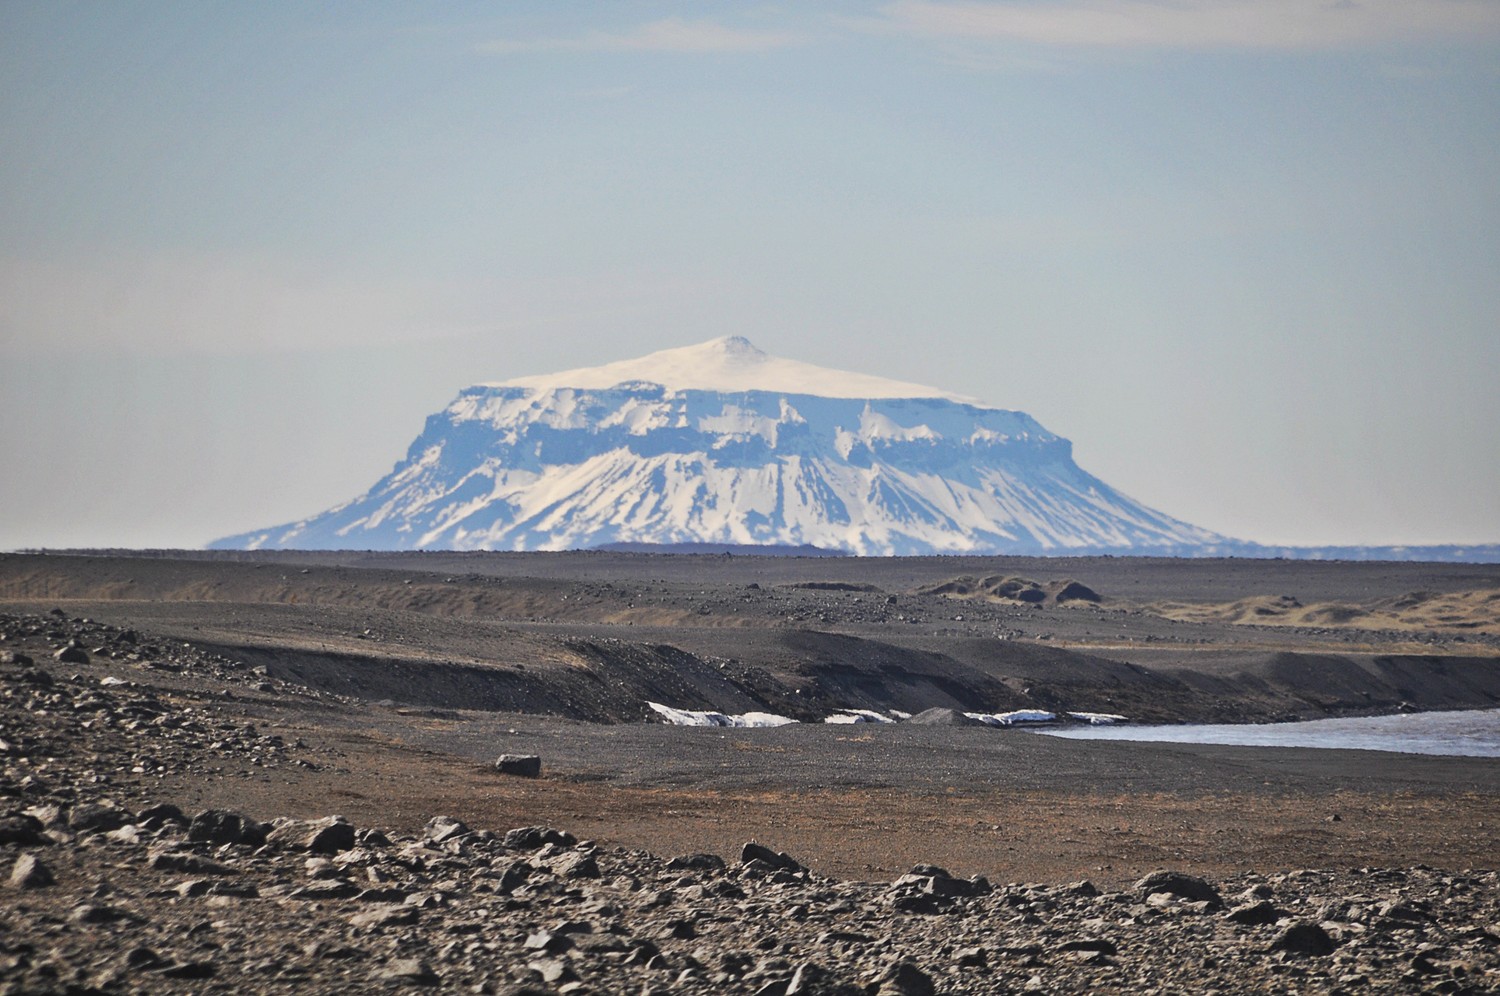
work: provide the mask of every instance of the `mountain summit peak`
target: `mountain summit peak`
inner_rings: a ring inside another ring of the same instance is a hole
[[[774,357],[737,335],[612,363],[467,388],[444,410],[432,415],[401,461],[365,494],[311,518],[221,540],[220,547],[544,550],[597,547],[617,543],[812,546],[864,555],[994,553],[1164,552],[1201,547],[1223,538],[1142,506],[1076,466],[1069,443],[1024,414],[966,400],[929,387]]]
[[[780,358],[767,353],[742,336],[724,336],[689,346],[669,348],[633,359],[540,375],[524,376],[482,386],[527,388],[536,390],[559,389],[601,390],[628,383],[655,383],[672,392],[690,390],[736,393],[755,391],[863,399],[896,398],[937,398],[990,408],[973,399],[923,385]]]

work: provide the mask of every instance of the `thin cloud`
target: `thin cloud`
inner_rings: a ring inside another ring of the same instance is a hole
[[[882,8],[881,17],[866,24],[889,33],[942,40],[1013,42],[1073,48],[1313,50],[1362,47],[1434,39],[1500,36],[1500,3],[1471,0],[1255,0],[1185,0],[1178,2],[1143,0],[1044,0],[1040,2],[939,2],[935,0],[899,0]]]
[[[707,20],[690,21],[677,18],[668,18],[639,26],[623,33],[592,31],[577,37],[526,39],[499,39],[478,45],[478,51],[489,54],[503,54],[545,52],[657,52],[695,54],[760,52],[802,44],[808,39],[796,33],[738,29]]]

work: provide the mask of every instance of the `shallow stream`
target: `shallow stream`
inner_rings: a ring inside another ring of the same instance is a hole
[[[1270,724],[1205,724],[1154,726],[1121,725],[1042,729],[1033,732],[1068,738],[1290,747],[1376,750],[1403,753],[1500,758],[1500,709],[1414,713],[1373,717],[1341,718]]]

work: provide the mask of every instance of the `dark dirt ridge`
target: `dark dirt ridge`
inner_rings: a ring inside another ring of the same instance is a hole
[[[737,731],[589,725],[540,717],[374,706],[281,681],[229,656],[56,612],[0,618],[0,993],[466,991],[508,993],[633,993],[884,994],[1047,992],[1484,992],[1500,990],[1499,763],[1473,759],[1065,742],[1007,730],[811,727]],[[498,744],[508,750],[543,749],[544,778],[510,779],[464,755]]]
[[[1417,633],[1340,627],[1276,627],[1173,621],[1144,608],[1156,600],[1217,602],[1281,591],[1310,600],[1390,598],[1402,592],[1500,590],[1500,567],[1486,565],[984,558],[775,558],[672,556],[616,553],[482,554],[275,553],[121,557],[0,555],[0,602],[32,612],[63,604],[73,612],[182,639],[266,667],[271,674],[331,692],[433,707],[540,713],[599,722],[637,722],[651,717],[645,702],[732,712],[762,709],[813,722],[840,708],[1082,711],[1120,713],[1139,721],[1253,721],[1500,704],[1500,639],[1458,628]],[[1096,597],[1061,599],[1075,589]]]

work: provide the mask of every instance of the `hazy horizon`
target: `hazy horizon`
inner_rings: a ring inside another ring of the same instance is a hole
[[[1285,0],[900,2],[795,8],[661,3],[417,7],[13,2],[0,8],[0,400],[3,410],[0,547],[196,547],[222,536],[309,516],[362,493],[400,458],[426,419],[469,385],[616,361],[724,335],[743,335],[774,356],[937,387],[1028,414],[1073,443],[1078,465],[1149,507],[1218,533],[1275,546],[1500,543],[1500,5],[1443,0],[1310,4]]]

